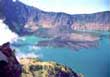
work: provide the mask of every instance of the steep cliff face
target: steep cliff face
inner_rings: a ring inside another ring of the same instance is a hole
[[[78,74],[74,72],[69,68],[63,65],[58,64],[54,62],[44,62],[34,58],[21,58],[20,61],[21,65],[22,63],[23,68],[22,77],[81,77],[79,76],[78,75]]]
[[[75,30],[103,30],[107,31],[110,30],[110,11],[102,12],[91,14],[82,14],[72,15],[64,13],[62,13],[46,12],[34,7],[28,6],[22,3],[18,0],[14,2],[11,0],[0,0],[0,11],[1,15],[5,17],[5,23],[8,24],[9,28],[13,31],[19,34],[20,35],[26,35],[33,34],[38,35],[54,36],[59,33],[70,33],[74,31]]]
[[[21,66],[17,60],[13,50],[11,49],[9,43],[6,43],[1,46],[0,47],[0,77],[21,77],[21,73],[22,71]]]
[[[87,47],[87,48],[92,46],[93,48],[93,45],[96,41],[100,39],[100,35],[97,37],[92,34],[88,33],[89,34],[83,32],[90,31],[91,32],[100,31],[98,32],[103,31],[101,32],[106,31],[104,32],[110,31],[110,11],[101,12],[90,14],[76,14],[72,15],[60,12],[56,13],[57,12],[46,12],[34,7],[29,6],[22,3],[18,0],[17,0],[13,2],[13,0],[0,0],[0,18],[4,19],[4,23],[7,24],[10,29],[14,32],[15,32],[21,36],[26,35],[33,35],[42,37],[46,38],[44,37],[52,38],[52,40],[42,41],[38,43],[38,46],[49,46],[47,45],[53,46],[57,46],[74,48]],[[77,32],[79,31],[81,31],[79,35]],[[82,32],[83,33],[85,34],[83,36]],[[77,46],[75,45],[77,42]],[[88,42],[89,40],[89,44]],[[75,33],[77,34],[74,34]]]

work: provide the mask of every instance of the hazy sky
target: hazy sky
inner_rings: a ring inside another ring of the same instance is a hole
[[[90,13],[103,11],[110,10],[110,0],[19,0],[29,5],[34,6],[46,11],[51,11],[62,12],[73,13],[71,14],[80,13]]]

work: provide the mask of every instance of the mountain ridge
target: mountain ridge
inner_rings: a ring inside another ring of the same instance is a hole
[[[80,14],[72,15],[65,13],[59,12],[61,13],[51,12],[46,12],[41,10],[37,8],[26,5],[18,0],[15,2],[14,2],[11,0],[1,0],[0,3],[0,18],[3,18],[5,25],[6,23],[9,28],[9,29],[18,34],[19,36],[32,35],[45,38],[51,38],[51,40],[41,41],[38,42],[37,46],[48,46],[48,44],[51,46],[56,47],[60,46],[61,47],[67,47],[72,48],[76,50],[80,49],[82,47],[86,48],[91,47],[97,46],[97,40],[98,42],[101,38],[101,34],[95,34],[95,35],[90,32],[98,32],[97,31],[101,33],[104,32],[109,32],[110,30],[110,11],[94,13],[92,14]]]
[[[107,29],[104,30],[109,30],[108,27],[110,27],[109,24],[110,24],[109,20],[110,21],[109,15],[110,17],[110,11],[94,13],[92,14],[75,14],[73,15],[61,12],[55,13],[57,12],[46,12],[34,7],[28,6],[24,4],[18,0],[15,2],[14,2],[11,0],[1,0],[0,3],[1,4],[0,7],[1,12],[4,16],[5,17],[5,21],[4,22],[8,25],[11,30],[19,34],[19,35],[23,35],[32,34],[39,35],[40,32],[43,28],[44,32],[40,34],[44,34],[47,33],[48,35],[48,31],[53,31],[60,33],[60,32],[62,33],[61,29],[62,31],[63,29],[65,33],[66,32],[70,33],[74,31],[74,27],[82,25],[84,25],[84,27],[89,24],[89,26],[91,26],[95,24],[96,26],[99,25],[103,25],[101,26],[107,25]],[[99,28],[96,30],[100,30],[101,29]],[[102,30],[104,27],[101,28]],[[82,27],[81,29],[83,29]],[[95,30],[94,28],[93,30]],[[54,35],[54,32],[53,33]]]

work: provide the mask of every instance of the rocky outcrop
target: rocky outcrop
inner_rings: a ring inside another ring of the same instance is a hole
[[[69,68],[63,65],[58,64],[54,62],[45,62],[38,59],[32,58],[21,58],[20,61],[21,65],[22,63],[23,68],[22,77],[79,77],[81,76],[77,76],[79,75],[73,71]]]
[[[6,43],[1,46],[0,47],[0,77],[82,77],[80,76],[82,75],[78,74],[71,69],[66,66],[59,64],[55,62],[50,61],[48,62],[41,61],[40,59],[36,58],[21,58],[20,57],[19,62],[17,60],[15,56],[14,52],[10,47],[10,43]],[[20,65],[19,63],[20,61]]]
[[[6,43],[1,46],[0,47],[0,77],[21,77],[21,73],[22,71],[21,66],[17,60],[15,56],[14,51],[10,48],[10,44],[8,43]]]

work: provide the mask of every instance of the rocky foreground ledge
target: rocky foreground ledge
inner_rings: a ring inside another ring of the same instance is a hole
[[[21,58],[20,60],[20,64],[21,63],[23,67],[21,68],[23,69],[22,73],[22,77],[79,77],[81,76],[77,76],[79,75],[73,71],[71,71],[73,70],[63,65],[57,64],[59,63],[51,62],[45,62],[38,59],[32,58]]]
[[[19,64],[18,60],[16,58],[15,53],[14,55],[15,50],[12,50],[10,46],[10,43],[6,43],[1,46],[0,47],[0,77],[21,77],[22,69],[21,64]]]
[[[11,49],[10,44],[11,43],[6,43],[1,46],[0,47],[0,77],[82,77],[76,73],[71,69],[63,65],[61,65],[55,62],[45,62],[40,60],[36,58],[23,58],[19,59],[19,61],[17,60],[15,55],[14,53],[15,51]]]

